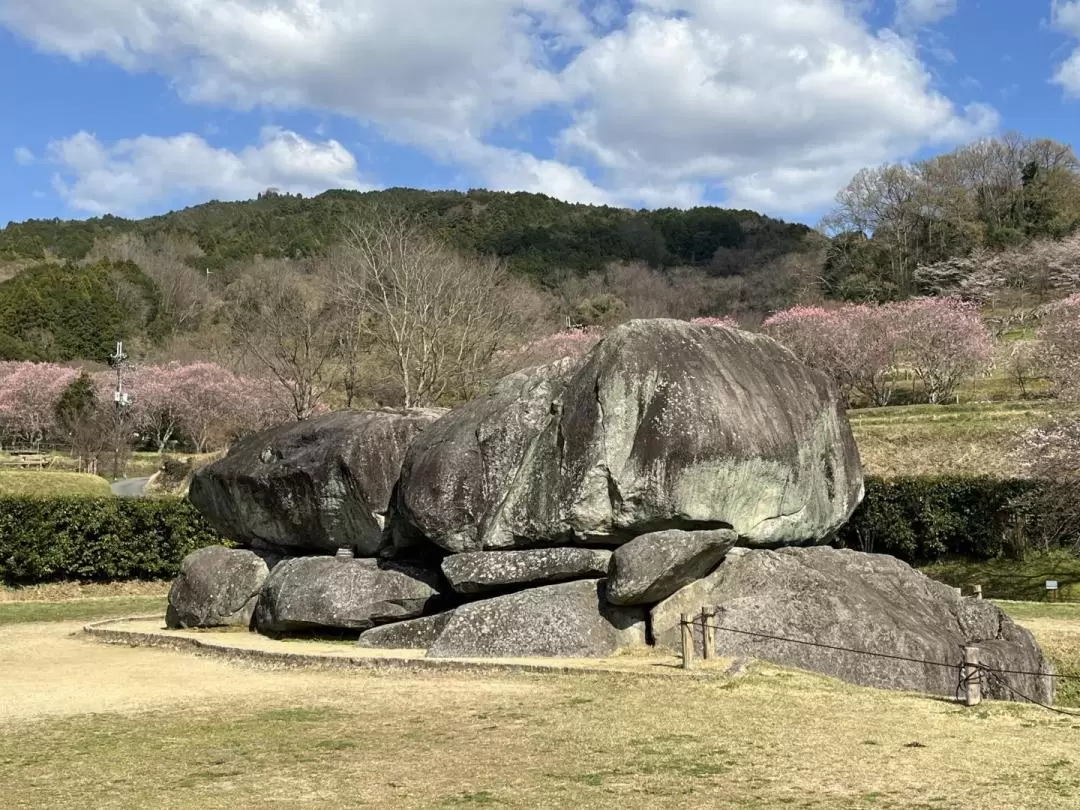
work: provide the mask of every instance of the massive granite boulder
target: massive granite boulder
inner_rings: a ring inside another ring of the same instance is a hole
[[[272,636],[293,632],[306,632],[327,629],[362,631],[379,624],[418,617],[435,609],[440,601],[436,575],[422,569],[375,560],[328,557],[303,557],[285,561],[276,566],[264,584],[255,610],[254,625],[259,632]]]
[[[738,536],[733,530],[720,529],[716,530],[687,532],[679,530],[670,530],[642,535],[617,549],[612,557],[608,575],[607,598],[611,603],[620,605],[655,604],[668,597],[680,589],[712,572],[736,543]]]
[[[444,412],[433,410],[338,412],[301,422],[281,426],[241,441],[232,448],[226,457],[194,473],[189,492],[190,499],[220,534],[255,548],[291,554],[332,553],[342,547],[354,548],[361,556],[375,556],[382,546],[384,516],[409,442]]]
[[[733,528],[742,546],[771,547],[821,542],[846,521],[864,494],[860,463],[841,400],[825,377],[800,363],[789,351],[767,337],[737,330],[673,320],[632,321],[613,330],[581,361],[565,361],[508,376],[487,395],[456,409],[414,440],[404,461],[392,518],[399,543],[422,537],[451,552],[561,545],[569,541],[619,545],[651,530]]]
[[[645,613],[642,609],[613,607],[604,600],[604,582],[598,578],[539,587],[464,605],[453,610],[428,651],[429,657],[602,657],[611,655],[623,648],[641,646],[646,643]]]
[[[606,576],[612,553],[607,550],[567,547],[555,548],[509,551],[469,552],[447,556],[441,564],[443,574],[455,592],[462,594],[474,594],[519,588],[524,586]]]
[[[772,551],[734,548],[714,573],[680,590],[651,611],[651,626],[656,644],[679,649],[680,613],[699,614],[703,607],[719,607],[715,624],[725,628],[828,645],[824,647],[769,639],[721,630],[714,632],[719,655],[752,657],[833,676],[856,684],[953,696],[956,692],[963,645],[978,645],[983,664],[1000,669],[1037,673],[1053,672],[1030,632],[1016,625],[993,603],[961,599],[954,589],[934,581],[893,557],[827,548],[790,548]],[[1053,699],[1053,678],[1009,674],[982,679],[985,696],[1013,701],[1020,693],[1048,703]],[[915,659],[907,661],[840,651],[831,646]],[[1003,678],[1015,692],[1002,685]]]
[[[259,594],[269,572],[266,562],[252,551],[219,547],[207,547],[188,554],[181,563],[180,572],[170,588],[165,624],[171,628],[198,628],[228,626],[249,627]]]

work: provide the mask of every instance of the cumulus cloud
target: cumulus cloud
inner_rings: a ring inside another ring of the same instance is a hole
[[[1080,0],[1052,0],[1052,21],[1055,26],[1069,34],[1080,41]],[[1069,57],[1057,67],[1052,81],[1061,86],[1067,95],[1080,98],[1080,45],[1073,50]]]
[[[28,165],[34,162],[35,158],[34,154],[31,150],[24,146],[14,148],[14,159],[17,164],[23,166]]]
[[[934,24],[956,13],[959,0],[897,0],[896,25],[902,29],[913,29]]]
[[[184,134],[171,137],[142,136],[109,144],[84,131],[49,144],[46,158],[57,166],[53,186],[71,207],[91,213],[137,214],[151,204],[166,202],[176,195],[199,196],[226,200],[251,198],[271,186],[288,193],[316,194],[329,188],[361,188],[355,158],[338,141],[312,142],[292,132],[268,126],[262,133],[258,143],[236,152],[213,147],[196,134]]]
[[[936,89],[911,42],[888,31],[875,32],[850,0],[479,0],[461,4],[440,0],[144,0],[0,0],[0,21],[43,49],[75,59],[103,58],[132,71],[154,70],[167,77],[191,102],[331,111],[376,125],[385,137],[417,146],[437,158],[467,170],[490,186],[535,190],[582,201],[656,205],[692,205],[707,196],[730,194],[733,202],[792,214],[822,204],[862,165],[904,156],[921,146],[985,134],[997,124],[994,112],[983,105],[960,111]],[[529,121],[560,120],[550,156],[493,144],[492,132],[527,117]],[[911,20],[939,19],[953,3],[906,0],[900,10]]]
[[[632,14],[625,28],[585,48],[565,73],[577,100],[577,117],[561,136],[564,148],[587,156],[620,178],[639,177],[649,185],[706,181],[726,187],[734,203],[784,211],[803,211],[825,202],[860,167],[909,153],[925,143],[946,143],[985,134],[998,124],[994,110],[977,105],[961,111],[934,89],[910,42],[888,33],[874,34],[840,2],[732,0],[721,5],[701,0],[682,1],[692,15],[672,16],[666,0],[654,0],[652,8]]]

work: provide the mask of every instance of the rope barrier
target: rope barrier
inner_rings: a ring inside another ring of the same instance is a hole
[[[711,624],[704,625],[700,620],[692,620],[688,623],[693,627],[699,627],[764,639],[808,646],[868,656],[951,669],[963,668],[964,664],[955,664],[859,649],[806,640],[794,639],[786,637]],[[994,669],[996,673],[1038,677],[1049,677],[1061,680],[1080,680],[1080,675],[1062,675],[1050,673],[1003,669]],[[990,669],[981,664],[981,668]]]
[[[703,634],[708,630],[728,632],[759,639],[783,642],[897,661],[958,670],[956,698],[973,682],[980,681],[983,673],[1017,698],[1050,711],[1070,717],[1080,717],[1080,712],[1074,712],[1052,706],[1019,691],[1006,680],[1003,675],[1014,675],[1032,677],[1046,677],[1072,681],[1080,680],[1080,676],[995,668],[982,663],[972,664],[962,661],[956,664],[828,644],[821,642],[797,639],[766,633],[744,630],[708,623],[700,619],[679,622],[694,629],[700,626]]]

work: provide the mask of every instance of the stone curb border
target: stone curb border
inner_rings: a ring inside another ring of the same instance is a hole
[[[330,656],[306,653],[279,652],[238,647],[182,636],[115,629],[109,626],[127,622],[161,619],[159,614],[101,620],[84,625],[81,631],[101,643],[162,648],[216,658],[227,662],[251,664],[278,669],[314,668],[335,670],[404,671],[493,674],[596,675],[656,678],[687,677],[714,680],[726,679],[723,672],[686,671],[672,667],[671,672],[622,670],[597,667],[535,663],[513,663],[499,660],[481,661],[469,659],[431,659],[427,658]]]

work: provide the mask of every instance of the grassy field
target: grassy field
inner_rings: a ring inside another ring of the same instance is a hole
[[[1055,415],[1063,413],[1061,406],[1051,399],[1018,402],[976,403],[956,405],[917,405],[853,410],[849,414],[853,432],[867,473],[882,476],[914,475],[948,473],[997,475],[1002,477],[1017,476],[1023,474],[1014,453],[1018,437],[1026,430]]]
[[[758,665],[742,677],[705,680],[674,671],[669,677],[597,676],[485,676],[271,671],[161,650],[101,645],[71,634],[79,625],[61,622],[0,626],[0,774],[5,808],[149,807],[228,808],[241,806],[447,808],[477,807],[686,808],[951,808],[955,806],[1029,808],[1080,806],[1080,755],[1075,748],[1080,719],[1028,706],[988,703],[970,711],[944,700],[853,687],[825,678]],[[1047,643],[1080,646],[1076,606],[1007,606]]]
[[[0,495],[31,496],[51,497],[60,495],[99,496],[111,494],[109,482],[103,477],[81,473],[52,470],[0,470]]]
[[[973,585],[981,584],[985,598],[1038,603],[1050,600],[1044,585],[1047,580],[1056,580],[1059,584],[1059,599],[1080,602],[1080,558],[1064,554],[1032,555],[1027,560],[951,561],[938,563],[920,568],[922,572],[936,580],[967,590]]]
[[[0,602],[0,626],[19,623],[69,621],[91,621],[104,618],[159,614],[164,615],[167,600],[162,596],[136,596],[132,597],[110,597],[54,602],[31,601],[27,602]]]

